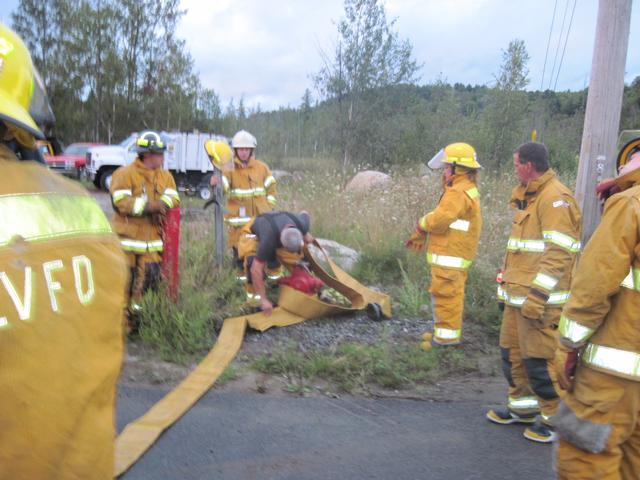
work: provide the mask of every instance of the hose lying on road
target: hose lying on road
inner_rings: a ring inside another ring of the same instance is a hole
[[[305,255],[312,271],[331,288],[335,289],[351,301],[350,307],[326,303],[316,297],[308,295],[286,286],[281,286],[278,305],[268,317],[261,313],[231,318],[225,320],[217,341],[213,348],[201,362],[178,386],[159,401],[141,417],[126,426],[116,440],[115,451],[115,473],[118,477],[125,472],[149,449],[162,433],[190,409],[212,386],[236,355],[241,345],[247,325],[256,330],[263,331],[275,326],[281,327],[296,324],[308,319],[333,316],[365,309],[388,318],[391,314],[391,304],[389,296],[369,289],[362,285],[337,266],[317,243],[331,270],[331,274],[322,268],[309,252],[305,249]]]

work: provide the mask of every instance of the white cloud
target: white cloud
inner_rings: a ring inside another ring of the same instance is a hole
[[[226,103],[232,97],[237,101],[243,94],[248,105],[260,103],[264,109],[298,104],[305,88],[312,87],[310,76],[321,67],[319,47],[330,53],[337,36],[335,23],[343,16],[342,0],[312,1],[280,0],[274,3],[257,0],[222,0],[215,2],[200,0],[183,0],[182,5],[189,10],[178,31],[186,40],[204,85],[215,89]],[[414,55],[423,66],[420,73],[423,83],[442,77],[448,81],[475,84],[490,84],[501,63],[501,52],[513,38],[523,38],[530,54],[530,88],[540,88],[549,31],[555,0],[524,2],[504,0],[387,0],[386,7],[388,17],[397,19],[396,27],[401,38],[408,38],[414,46]],[[597,11],[597,0],[580,0],[575,13],[557,85],[559,90],[583,88],[589,76]],[[553,79],[551,73],[563,18],[567,30],[573,1],[558,0],[554,29],[545,71],[544,88],[555,83],[564,42],[560,42]],[[633,13],[627,81],[640,74],[640,56],[634,54],[632,45],[638,44],[639,33],[633,27],[640,24],[640,15],[637,10]]]
[[[341,17],[342,3],[336,0],[310,5],[290,0],[271,3],[251,0],[217,3],[215,10],[209,7],[209,2],[190,0],[182,2],[188,11],[181,24],[179,33],[186,41],[204,85],[217,91],[226,102],[233,97],[237,103],[243,94],[248,105],[259,103],[265,108],[275,108],[289,104],[297,106],[305,89],[312,85],[309,76],[320,67],[319,43],[326,44],[326,38],[334,34],[335,27],[330,21]]]
[[[182,7],[188,10],[179,27],[178,35],[186,40],[204,86],[217,90],[225,103],[233,97],[237,103],[242,94],[248,105],[259,103],[265,108],[299,104],[304,90],[313,86],[310,76],[321,67],[320,47],[330,53],[337,37],[336,25],[343,13],[343,0],[182,0]],[[401,38],[408,38],[414,47],[414,56],[424,66],[420,73],[422,82],[432,81],[441,76],[451,82],[490,84],[501,60],[501,52],[513,38],[523,38],[530,55],[530,88],[540,88],[551,18],[556,0],[529,2],[509,0],[386,0],[387,18],[397,18],[396,27]],[[578,0],[557,86],[559,90],[585,88],[590,72],[598,4],[598,0]],[[636,48],[640,43],[640,8],[637,1],[632,14],[626,82],[640,75],[640,56]],[[556,19],[546,67],[544,87],[548,87],[563,16],[567,4],[566,31],[573,0],[557,0]],[[14,11],[19,0],[3,0],[9,4],[5,11]]]

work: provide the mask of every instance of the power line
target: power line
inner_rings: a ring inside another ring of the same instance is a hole
[[[540,90],[542,91],[543,89],[544,80],[549,50],[552,35],[555,19],[558,1],[559,0],[555,0],[553,13],[551,25],[549,33],[547,45],[546,49],[542,75]]]
[[[571,15],[569,24],[566,35],[562,53],[555,81],[553,90],[556,90],[557,85],[565,53],[572,24],[572,22],[577,2],[577,0],[574,0],[574,3]]]
[[[569,4],[569,0],[566,0],[562,23],[555,54],[554,56],[554,60],[549,83],[548,89],[551,89],[551,83],[552,85],[558,54],[560,50],[560,46],[562,41],[562,36],[564,32],[564,27],[568,9]]]

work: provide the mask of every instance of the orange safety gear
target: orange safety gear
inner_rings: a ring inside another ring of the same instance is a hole
[[[502,283],[498,287],[498,300],[505,304],[500,336],[500,343],[504,374],[509,384],[508,409],[516,414],[530,414],[540,408],[543,422],[547,423],[556,410],[559,399],[555,383],[554,361],[556,346],[556,330],[560,316],[560,308],[568,299],[571,276],[580,247],[581,215],[571,191],[558,180],[553,170],[549,169],[538,178],[515,188],[512,193],[511,204],[516,210],[514,216],[503,269]]]
[[[127,253],[132,275],[131,279],[130,298],[134,308],[145,290],[158,282],[163,245],[161,224],[164,210],[178,206],[180,201],[173,176],[165,169],[150,169],[138,158],[130,165],[118,169],[114,172],[110,191],[115,211],[113,219],[114,230],[120,235],[122,249]]]
[[[230,247],[237,247],[241,229],[251,221],[255,216],[272,211],[277,203],[276,180],[266,164],[252,157],[246,165],[235,157],[235,168],[231,171],[224,171],[222,181],[227,200],[227,212],[224,217],[228,227],[228,243]]]
[[[122,322],[127,274],[126,263],[117,238],[100,207],[80,186],[32,162],[19,162],[7,147],[0,145],[0,168],[7,179],[0,188],[0,209],[2,216],[0,239],[0,390],[4,393],[0,405],[0,477],[10,479],[81,478],[112,479],[114,472],[115,402],[117,381],[121,367],[123,351]]]
[[[467,271],[475,257],[482,224],[479,193],[473,174],[459,172],[453,175],[445,186],[444,193],[435,209],[420,219],[418,225],[420,230],[429,234],[426,258],[431,267],[431,282],[430,291],[434,319],[433,344],[456,344],[461,342],[463,306],[464,308],[464,288],[467,276]]]
[[[564,307],[558,330],[562,348],[569,350],[582,349],[581,359],[576,372],[573,392],[566,395],[558,412],[558,432],[561,438],[558,461],[561,478],[637,478],[640,471],[640,429],[637,424],[640,410],[640,333],[636,324],[640,307],[640,168],[615,179],[621,191],[606,202],[602,220],[586,247],[572,285],[572,297]]]

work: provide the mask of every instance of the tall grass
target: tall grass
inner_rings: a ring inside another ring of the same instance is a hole
[[[159,291],[147,293],[142,302],[143,309],[140,316],[139,335],[143,341],[156,347],[163,359],[183,363],[207,351],[216,340],[216,333],[225,318],[241,313],[244,294],[241,287],[237,284],[234,271],[230,268],[219,268],[214,266],[214,246],[212,240],[213,235],[210,224],[204,220],[182,222],[181,231],[180,260],[180,285],[178,297],[175,302],[169,298],[163,287]]]
[[[286,164],[276,165],[287,168],[295,174],[279,184],[279,209],[292,211],[309,210],[314,236],[332,239],[355,249],[361,254],[352,274],[366,284],[378,286],[393,295],[395,314],[410,318],[428,315],[428,294],[429,272],[424,256],[408,252],[404,247],[404,242],[414,229],[417,219],[435,207],[442,192],[441,178],[437,173],[421,177],[417,170],[395,170],[388,184],[363,193],[346,192],[344,186],[351,176],[344,173],[339,163],[328,159],[288,159]],[[235,282],[233,268],[217,269],[213,267],[212,217],[199,217],[183,223],[181,243],[181,283],[179,300],[174,305],[164,294],[150,294],[145,299],[145,311],[139,329],[143,340],[157,346],[165,358],[182,361],[205,350],[215,340],[215,329],[225,317],[236,315],[242,311],[243,291]],[[495,300],[495,273],[501,266],[510,229],[512,213],[508,205],[511,189],[517,182],[509,171],[500,177],[485,176],[480,180],[483,226],[477,257],[469,273],[465,298],[465,327],[479,332],[480,336],[494,343],[499,328],[500,316]]]
[[[419,304],[428,305],[428,294],[429,272],[424,256],[408,252],[403,244],[412,232],[418,219],[436,206],[442,192],[441,177],[435,173],[421,177],[417,169],[392,172],[392,182],[365,193],[344,192],[345,177],[337,170],[311,173],[303,172],[303,179],[282,188],[282,207],[294,210],[307,209],[311,214],[313,231],[316,236],[330,238],[358,250],[362,254],[352,274],[363,282],[382,286],[393,294],[398,313],[409,316],[425,315]],[[493,335],[497,332],[500,317],[495,300],[495,273],[501,265],[510,228],[512,214],[508,205],[511,190],[515,183],[514,177],[507,174],[498,177],[481,178],[480,184],[483,224],[483,228],[477,257],[470,271],[465,302],[466,314],[486,332]]]

